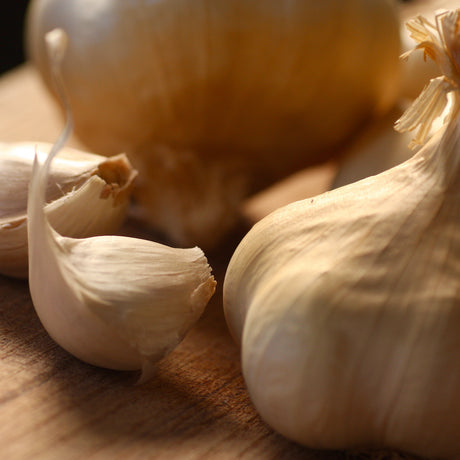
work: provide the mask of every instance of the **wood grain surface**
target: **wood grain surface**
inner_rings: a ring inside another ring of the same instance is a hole
[[[219,287],[201,320],[176,350],[159,364],[156,376],[144,385],[136,385],[137,373],[110,371],[86,365],[68,354],[51,340],[37,318],[29,295],[27,282],[0,277],[0,460],[45,459],[303,459],[337,459],[370,458],[381,459],[414,458],[391,452],[318,452],[295,444],[272,431],[260,418],[251,403],[241,374],[238,349],[228,334],[222,312],[221,289],[226,266],[233,249],[247,228],[240,228],[218,252],[207,254]],[[54,141],[61,128],[61,117],[32,69],[26,65],[0,77],[0,141]],[[325,187],[332,171],[326,168],[315,184],[318,190]],[[138,236],[143,232],[129,222],[122,232]],[[275,206],[279,190],[275,188],[271,196]],[[70,145],[79,146],[78,140],[72,139]]]

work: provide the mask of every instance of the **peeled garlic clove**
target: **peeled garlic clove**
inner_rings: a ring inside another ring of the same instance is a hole
[[[66,126],[44,162],[39,157],[35,158],[28,200],[29,286],[34,306],[43,325],[54,340],[73,355],[88,363],[113,369],[128,370],[142,369],[142,379],[151,376],[154,363],[169,353],[183,338],[192,325],[197,321],[215,290],[215,282],[205,256],[199,248],[175,249],[154,242],[119,236],[100,236],[84,239],[64,237],[53,228],[45,212],[45,190],[52,161],[72,131],[72,118],[69,110]],[[45,35],[58,90],[64,99],[65,93],[60,76],[60,66],[68,36],[58,28]],[[116,182],[121,172],[106,163],[100,166],[105,176]],[[112,187],[105,191],[115,202],[125,190]]]
[[[27,47],[29,56],[49,88],[51,79],[42,39],[44,33],[55,27],[66,28],[73,43],[65,59],[63,71],[75,115],[76,134],[97,153],[126,152],[139,172],[139,186],[134,191],[148,223],[166,234],[176,245],[213,247],[235,224],[242,199],[302,167],[323,161],[354,134],[370,116],[390,109],[397,95],[400,77],[398,22],[393,0],[322,0],[320,9],[317,0],[266,1],[162,0],[144,2],[137,0],[35,0],[30,3],[27,25]]]
[[[136,175],[125,155],[120,155],[109,158],[69,148],[66,148],[54,164],[46,185],[46,202],[45,211],[53,225],[61,233],[68,236],[83,237],[114,232],[119,228],[126,214],[132,183]],[[0,230],[0,273],[10,276],[27,277],[27,191],[32,172],[33,159],[36,153],[43,155],[52,145],[44,143],[21,142],[17,143],[0,143]]]
[[[460,362],[459,311],[460,273],[460,78],[459,73],[460,9],[437,17],[437,28],[419,18],[412,25],[420,27],[422,42],[448,77],[433,80],[397,124],[398,129],[418,129],[414,142],[423,142],[435,117],[444,111],[447,92],[453,101],[446,124],[409,160],[380,174],[307,200],[296,202],[276,211],[255,225],[238,247],[229,265],[224,284],[224,304],[226,319],[234,337],[241,344],[243,374],[252,400],[262,416],[272,427],[289,438],[311,447],[333,449],[364,447],[386,447],[435,458],[457,458],[460,454]]]

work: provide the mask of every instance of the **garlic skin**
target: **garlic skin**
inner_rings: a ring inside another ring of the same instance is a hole
[[[84,237],[116,232],[126,216],[132,184],[137,174],[124,154],[109,158],[66,147],[54,164],[47,182],[45,212],[53,226],[61,233],[67,236]],[[32,167],[35,154],[43,155],[52,145],[45,143],[20,142],[16,143],[0,143],[0,214],[0,273],[8,276],[26,278],[28,273],[27,236],[27,200],[28,186],[32,173]]]
[[[138,182],[143,191],[136,194],[145,219],[178,244],[212,247],[234,224],[238,216],[238,204],[243,197],[304,166],[326,159],[336,147],[355,133],[369,116],[383,112],[391,106],[399,90],[399,32],[395,5],[389,0],[323,0],[320,8],[313,0],[267,1],[243,0],[222,1],[206,0],[66,0],[32,0],[27,21],[27,52],[48,86],[50,81],[42,37],[51,28],[61,27],[67,31],[73,44],[64,61],[63,74],[75,115],[77,136],[93,150],[105,154],[122,151],[127,153],[140,173]],[[182,177],[185,170],[189,179],[158,185],[157,177]],[[168,218],[163,218],[165,208],[170,210]]]
[[[448,77],[439,93],[426,92],[398,124],[399,129],[421,125],[415,141],[421,141],[433,118],[443,107],[446,91],[452,94],[451,114],[447,124],[409,160],[383,173],[306,200],[293,203],[276,211],[255,225],[239,245],[229,265],[224,284],[224,306],[227,322],[235,340],[241,344],[243,374],[253,402],[265,421],[282,434],[300,443],[316,448],[341,449],[360,447],[385,447],[437,458],[450,458],[460,455],[460,362],[459,311],[460,271],[460,187],[460,94],[458,55],[460,14],[458,10],[438,17],[439,43],[432,44],[427,33],[422,42]]]
[[[199,248],[175,249],[145,240],[116,236],[102,236],[85,239],[73,239],[61,237],[45,222],[38,222],[31,215],[29,228],[35,232],[30,243],[30,263],[29,284],[34,306],[45,329],[58,344],[79,359],[97,366],[119,370],[143,370],[143,380],[151,376],[154,364],[173,350],[202,314],[215,289],[215,282],[203,253]]]
[[[28,198],[27,214],[29,270],[29,287],[35,309],[45,329],[56,342],[76,357],[91,364],[112,369],[127,370],[142,369],[141,382],[154,373],[154,363],[171,352],[201,315],[215,288],[215,282],[205,256],[199,248],[176,249],[146,240],[112,235],[78,239],[61,236],[50,224],[45,211],[45,191],[52,162],[72,132],[73,120],[60,73],[60,67],[69,37],[62,29],[54,29],[44,36],[57,89],[67,109],[67,118],[65,128],[45,159],[35,156]],[[105,167],[104,172],[114,179],[118,178],[117,170]],[[118,187],[105,190],[116,201],[119,195]]]

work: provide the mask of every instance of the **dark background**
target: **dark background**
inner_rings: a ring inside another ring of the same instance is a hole
[[[26,8],[29,0],[10,0],[3,3],[8,5],[0,8],[0,74],[18,65],[23,62],[25,58],[24,54],[23,27]]]

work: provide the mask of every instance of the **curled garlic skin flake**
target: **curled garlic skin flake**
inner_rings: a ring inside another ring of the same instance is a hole
[[[45,211],[45,189],[52,163],[72,130],[72,119],[69,111],[66,127],[46,158],[35,157],[28,199],[29,287],[35,309],[44,327],[56,342],[79,359],[94,365],[119,370],[142,370],[142,380],[152,376],[155,362],[172,351],[198,319],[215,290],[215,281],[203,252],[199,248],[175,249],[150,241],[120,236],[105,235],[86,238],[72,238],[63,236],[54,229]],[[59,76],[61,54],[60,49],[66,36],[64,31],[58,30],[46,35],[54,72]],[[123,187],[113,186],[108,179],[109,189],[104,192],[113,198],[115,203],[124,193]],[[103,164],[100,173],[109,178],[120,177],[119,170]],[[60,78],[55,78],[58,85],[62,84]]]
[[[332,449],[384,447],[436,458],[458,458],[460,454],[460,298],[460,72],[460,9],[437,15],[435,25],[419,17],[408,23],[421,47],[439,66],[444,76],[432,80],[412,106],[396,123],[398,131],[417,130],[412,145],[421,147],[410,159],[387,171],[315,197],[285,206],[258,222],[242,241],[232,257],[224,282],[224,305],[226,320],[236,341],[241,344],[243,374],[252,400],[265,421],[288,438],[312,447]],[[445,110],[448,94],[451,101],[450,110],[443,126],[424,144],[433,122]]]
[[[132,184],[136,174],[125,155],[121,154],[110,158],[65,147],[54,164],[47,181],[45,211],[53,225],[59,232],[67,236],[83,237],[115,232],[120,226],[126,215]],[[18,142],[16,143],[0,143],[0,175],[1,179],[0,196],[0,273],[10,276],[26,278],[28,273],[27,250],[27,194],[35,154],[44,156],[52,145],[46,143]],[[113,189],[112,194],[106,192]]]

